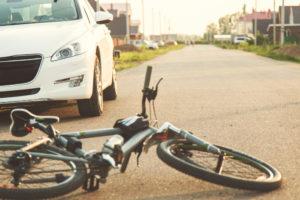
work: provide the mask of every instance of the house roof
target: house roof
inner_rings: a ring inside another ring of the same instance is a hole
[[[256,19],[261,20],[273,19],[272,18],[273,14],[274,13],[270,10],[266,11],[261,11],[257,12],[253,11],[252,13],[248,14],[247,14],[244,16],[240,17],[240,21],[251,21]]]

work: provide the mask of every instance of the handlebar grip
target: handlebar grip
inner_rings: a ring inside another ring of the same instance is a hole
[[[147,69],[145,79],[144,85],[144,89],[150,88],[149,87],[152,73],[152,66],[148,66]]]

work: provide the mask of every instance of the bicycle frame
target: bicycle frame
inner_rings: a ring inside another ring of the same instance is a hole
[[[109,136],[120,135],[122,136],[124,133],[121,129],[117,128],[113,128],[109,129],[102,129],[80,132],[75,132],[65,133],[58,136],[55,142],[56,142],[57,146],[60,146],[66,148],[68,142],[68,138],[76,138],[82,140],[82,139],[93,138],[97,138]],[[135,134],[127,141],[122,145],[122,151],[124,155],[125,156],[126,156],[132,152],[139,145],[143,142],[149,137],[157,132],[157,129],[153,128],[149,128],[147,129],[139,132]],[[76,161],[80,162],[89,163],[89,161],[84,157],[88,154],[87,153],[86,151],[80,148],[79,148],[75,150],[75,154],[79,158],[57,155],[43,153],[29,152],[28,152],[31,156],[43,158],[59,160],[66,161]]]
[[[28,135],[35,128],[45,133],[49,137],[44,137],[32,143],[25,142],[7,141],[9,151],[12,143],[18,145],[18,149],[13,154],[3,161],[3,166],[13,171],[10,183],[17,187],[20,183],[35,184],[53,182],[68,189],[67,191],[61,190],[57,190],[52,196],[57,196],[72,191],[72,187],[76,188],[82,186],[84,190],[91,192],[98,190],[100,184],[105,183],[111,169],[119,169],[121,173],[125,173],[132,152],[138,153],[137,162],[142,152],[147,153],[151,146],[159,145],[157,152],[159,158],[167,164],[176,169],[189,175],[215,183],[227,186],[248,189],[260,189],[263,183],[268,190],[278,187],[278,181],[271,185],[266,182],[255,180],[250,182],[242,177],[223,175],[223,162],[225,158],[238,157],[236,160],[253,167],[257,169],[261,169],[266,175],[275,176],[281,178],[279,172],[271,166],[262,162],[243,153],[222,147],[216,146],[194,135],[190,132],[176,127],[167,121],[158,129],[150,126],[151,120],[151,115],[149,121],[146,110],[146,100],[150,103],[155,101],[159,84],[162,79],[158,82],[155,88],[149,89],[152,68],[148,67],[143,91],[142,106],[142,112],[136,116],[120,120],[115,123],[114,128],[99,129],[87,131],[60,133],[54,128],[52,124],[59,122],[59,118],[48,116],[37,116],[24,109],[15,109],[11,114],[12,123],[10,131],[14,136],[21,137]],[[193,150],[211,153],[217,156],[216,167],[206,170],[204,165],[197,166],[197,162],[189,161],[194,153],[188,150]],[[42,159],[58,160],[73,163],[67,163],[72,169],[60,170],[55,170],[46,171],[42,170],[35,171],[31,171],[31,167],[40,164]],[[103,146],[102,151],[96,151],[88,152],[83,149],[81,140],[92,138],[98,138],[112,136]],[[36,174],[43,173],[54,175],[53,177],[39,177],[39,179],[32,179],[26,180],[25,174],[32,172]],[[75,178],[71,180],[69,186],[61,184],[71,177],[67,174],[62,174],[63,171],[73,172]],[[44,197],[44,192],[38,195]],[[52,186],[48,188],[56,188],[56,186]],[[262,177],[260,172],[258,178]],[[14,196],[3,193],[3,195]],[[6,184],[3,190],[5,193]],[[249,186],[249,182],[254,185]],[[23,192],[27,195],[28,191]],[[72,182],[73,186],[69,187]],[[154,102],[153,109],[155,111]],[[35,148],[37,152],[33,152]],[[244,170],[240,171],[244,174]],[[56,174],[52,173],[60,172]]]
[[[149,126],[149,122],[146,110],[146,101],[154,101],[156,97],[158,89],[158,86],[162,79],[158,82],[155,89],[150,89],[149,86],[151,76],[152,68],[148,66],[147,70],[143,92],[142,105],[142,113],[137,116],[117,121],[114,127],[118,127],[119,128],[100,129],[87,131],[63,133],[60,134],[51,124],[44,124],[35,118],[35,116],[27,111],[19,110],[15,112],[25,112],[25,117],[29,118],[26,122],[22,121],[21,125],[24,123],[28,131],[25,135],[32,131],[32,128],[36,128],[47,134],[49,136],[30,144],[22,148],[12,156],[17,156],[21,152],[26,152],[29,157],[47,158],[47,159],[85,163],[96,168],[104,166],[108,172],[112,167],[116,169],[122,164],[121,172],[125,172],[130,156],[132,152],[138,152],[138,158],[144,149],[146,151],[152,146],[171,139],[185,139],[185,140],[198,145],[209,152],[216,154],[220,156],[218,165],[222,166],[222,161],[224,156],[219,148],[195,136],[191,133],[187,131],[179,129],[167,121],[158,129]],[[110,141],[106,143],[108,146],[104,145],[102,152],[98,151],[93,153],[87,152],[82,148],[82,144],[80,140],[90,138],[96,138],[121,135],[123,138],[111,138],[112,145],[108,145]],[[34,152],[29,151],[41,145],[51,143],[73,154],[75,156],[68,156]],[[13,124],[15,121],[13,117],[12,117]],[[107,173],[103,176],[107,177]]]
[[[76,132],[63,133],[57,137],[55,143],[59,146],[66,148],[68,143],[68,138],[76,138],[80,140],[84,139],[93,138],[97,138],[109,136],[120,135],[122,136],[124,133],[121,129],[117,128],[112,128],[108,129],[102,129],[86,131]],[[197,137],[186,131],[177,129],[169,123],[165,123],[165,125],[161,127],[161,129],[165,128],[165,130],[167,129],[176,137],[183,138],[200,146],[210,152],[220,155],[221,151],[215,146]],[[127,156],[136,149],[136,147],[142,143],[148,138],[156,134],[161,131],[155,128],[151,127],[135,134],[122,145],[121,149],[123,153],[124,157]],[[76,161],[80,162],[89,163],[89,160],[85,159],[87,152],[81,148],[77,148],[74,154],[79,158],[58,155],[46,154],[44,153],[28,152],[31,156],[58,160],[69,161]],[[40,145],[43,144],[39,141],[36,142]],[[164,140],[173,139],[171,137],[166,139]],[[43,141],[48,142],[48,139]]]

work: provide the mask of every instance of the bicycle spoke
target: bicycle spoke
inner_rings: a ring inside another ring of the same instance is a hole
[[[16,187],[11,183],[13,170],[7,168],[4,164],[8,158],[16,152],[13,150],[2,150],[0,145],[0,187],[11,188],[27,189],[44,188],[51,188],[61,183],[57,182],[56,174],[63,175],[67,179],[73,176],[74,172],[79,169],[74,169],[73,165],[72,165],[67,161],[54,160],[42,158],[41,160],[33,159],[31,168],[21,179],[20,184]],[[41,149],[37,151],[46,153],[53,154],[53,152],[49,152],[45,149]],[[54,155],[60,155],[55,153],[54,153]]]
[[[248,163],[232,155],[224,157],[221,174],[224,175],[242,178],[255,180],[262,179],[266,179],[269,177],[262,170],[252,166],[251,163]],[[203,151],[196,147],[190,146],[185,147],[181,145],[179,149],[171,149],[172,153],[178,157],[185,160],[190,163],[198,166],[210,171],[215,172],[216,167],[218,162],[219,156],[208,152]]]

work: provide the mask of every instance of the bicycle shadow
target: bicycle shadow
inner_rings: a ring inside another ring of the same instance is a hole
[[[252,191],[239,190],[235,189],[225,188],[223,189],[217,189],[209,190],[198,192],[194,192],[190,193],[180,194],[156,196],[152,195],[151,197],[141,198],[133,197],[135,196],[127,197],[126,195],[119,199],[129,199],[150,200],[185,200],[206,199],[255,199],[260,196],[261,196],[267,193]],[[84,192],[80,192],[78,191],[62,197],[55,198],[55,200],[69,200],[90,199],[101,199],[98,194],[97,192],[93,193]]]
[[[246,199],[244,198],[250,199],[254,199],[257,197],[262,195],[262,193],[250,191],[245,191],[233,189],[229,189],[225,188],[227,189],[213,190],[208,190],[200,192],[188,193],[182,194],[178,194],[163,196],[158,196],[143,198],[139,200],[186,200],[205,199]]]

